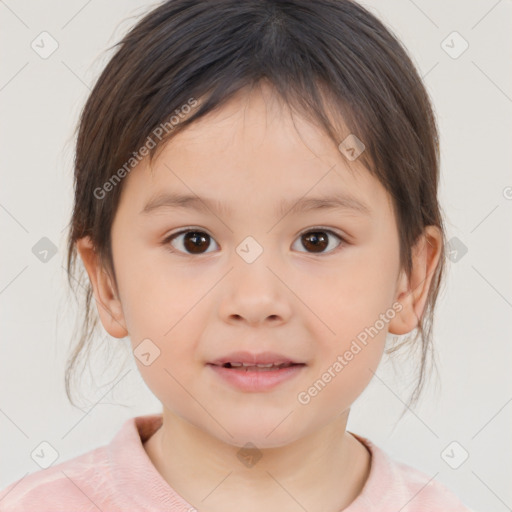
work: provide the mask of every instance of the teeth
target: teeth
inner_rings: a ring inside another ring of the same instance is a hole
[[[282,367],[291,366],[291,363],[284,363],[277,365],[273,363],[263,364],[242,363],[238,362],[233,362],[229,363],[231,367],[254,367],[265,368],[278,367]]]

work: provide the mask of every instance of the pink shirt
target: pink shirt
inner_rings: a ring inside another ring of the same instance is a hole
[[[94,512],[138,512],[147,511],[192,512],[197,510],[182,498],[163,478],[153,465],[146,453],[142,443],[153,434],[163,421],[161,413],[131,418],[126,421],[110,443],[71,459],[30,474],[12,483],[0,492],[0,511],[5,512]],[[353,434],[368,447],[372,455],[370,474],[360,495],[346,508],[343,512],[367,512],[372,511],[395,512],[472,512],[456,496],[440,483],[411,467],[393,460],[383,451],[367,439]]]

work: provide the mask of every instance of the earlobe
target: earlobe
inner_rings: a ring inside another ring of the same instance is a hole
[[[76,244],[77,250],[82,260],[90,281],[101,322],[106,331],[112,336],[116,338],[123,338],[128,335],[127,331],[121,302],[119,298],[112,278],[103,266],[92,242],[89,236],[77,240]]]
[[[395,300],[401,303],[402,309],[396,315],[389,324],[389,332],[398,335],[407,334],[419,325],[426,303],[434,274],[439,262],[442,246],[442,235],[440,229],[435,226],[427,226],[413,249],[412,258],[412,269],[410,278],[402,271],[399,278]]]

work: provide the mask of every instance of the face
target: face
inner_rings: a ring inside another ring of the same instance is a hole
[[[269,91],[262,89],[232,99],[224,108],[193,124],[167,144],[151,168],[145,160],[126,177],[119,206],[112,228],[112,251],[122,318],[135,352],[137,366],[150,389],[168,411],[214,437],[232,445],[242,446],[249,440],[260,447],[279,447],[321,429],[344,413],[367,386],[381,358],[391,318],[395,317],[399,261],[399,240],[391,202],[383,186],[356,161],[349,162],[330,139],[314,125],[282,108]],[[256,354],[271,351],[302,365],[293,368],[285,380],[269,388],[250,389],[238,387],[220,374],[239,370],[218,370],[208,364],[238,350]],[[192,195],[201,199],[173,204],[165,195]],[[344,204],[321,203],[326,197],[346,199]]]

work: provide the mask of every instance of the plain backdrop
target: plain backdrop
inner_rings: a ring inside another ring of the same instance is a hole
[[[398,420],[409,391],[406,385],[417,368],[407,357],[396,357],[394,367],[386,357],[371,384],[353,406],[348,429],[371,439],[394,458],[416,467],[450,488],[475,510],[512,510],[512,1],[394,0],[361,2],[381,19],[404,43],[423,77],[434,105],[441,135],[441,200],[453,256],[448,263],[448,275],[438,304],[434,339],[439,361],[439,379],[427,378],[427,390],[418,406]],[[109,442],[127,418],[160,411],[160,405],[141,379],[125,341],[110,338],[102,328],[99,342],[117,354],[111,375],[100,362],[106,355],[99,353],[92,361],[92,375],[82,389],[90,403],[82,408],[71,407],[64,392],[64,365],[72,340],[76,311],[68,297],[65,264],[67,228],[72,208],[73,131],[82,105],[111,54],[107,52],[153,4],[142,0],[0,1],[1,263],[0,262],[1,356],[0,365],[0,488],[40,468],[31,457],[33,450],[46,440],[58,451],[58,463]],[[39,36],[54,39],[59,47],[46,59],[32,48]],[[454,459],[469,456],[456,470],[446,462],[446,447]],[[41,261],[41,247],[48,251],[47,261]]]

